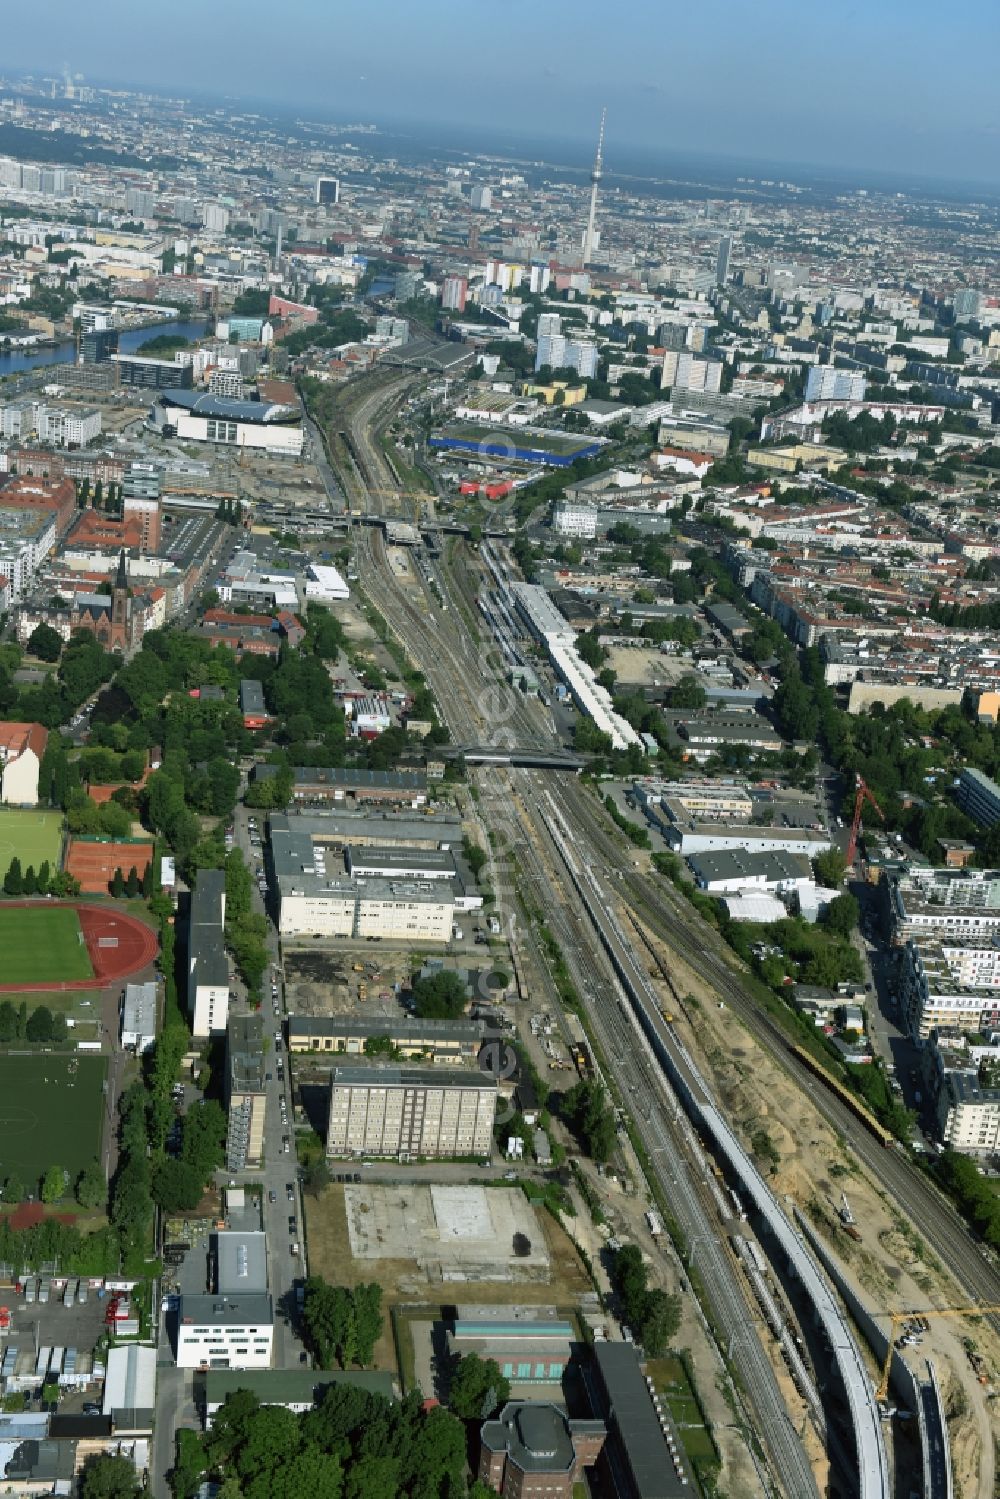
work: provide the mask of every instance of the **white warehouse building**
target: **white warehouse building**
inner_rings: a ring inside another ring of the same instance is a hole
[[[147,425],[164,435],[172,435],[184,441],[202,441],[260,449],[280,455],[300,456],[303,446],[302,413],[297,406],[259,401],[241,401],[184,389],[159,390],[147,420]]]

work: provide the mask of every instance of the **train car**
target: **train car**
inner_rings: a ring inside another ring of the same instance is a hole
[[[807,1068],[831,1091],[836,1094],[857,1119],[886,1147],[893,1147],[897,1144],[896,1137],[879,1122],[866,1106],[861,1099],[835,1077],[808,1051],[800,1045],[793,1045],[789,1048]]]

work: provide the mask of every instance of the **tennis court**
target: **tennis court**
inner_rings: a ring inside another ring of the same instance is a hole
[[[20,860],[23,871],[30,865],[37,871],[42,862],[48,861],[53,874],[59,869],[62,844],[62,813],[56,810],[36,811],[0,807],[0,880],[1,882],[15,856]]]

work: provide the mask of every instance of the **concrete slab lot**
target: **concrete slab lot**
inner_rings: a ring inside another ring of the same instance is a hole
[[[486,1188],[472,1185],[361,1185],[346,1186],[344,1195],[351,1251],[356,1259],[413,1260],[445,1281],[467,1281],[535,1279],[548,1274],[550,1261],[545,1237],[534,1211],[519,1189]],[[515,1239],[520,1248],[528,1253],[516,1253]]]

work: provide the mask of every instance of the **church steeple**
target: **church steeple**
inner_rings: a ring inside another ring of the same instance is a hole
[[[120,552],[119,560],[111,591],[112,601],[112,625],[126,627],[129,617],[129,590],[126,553],[123,547]]]

